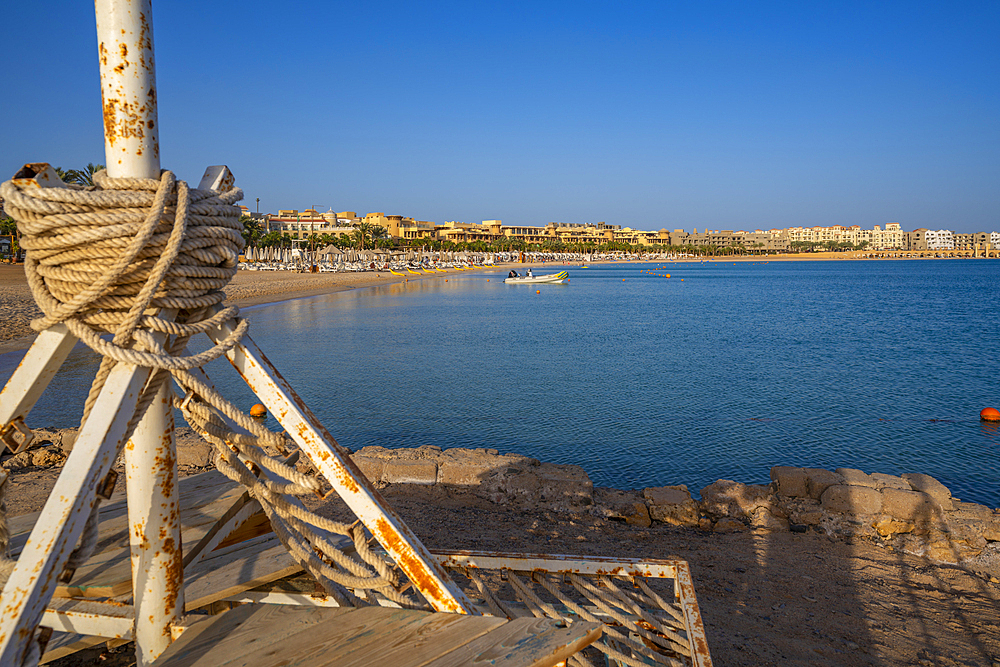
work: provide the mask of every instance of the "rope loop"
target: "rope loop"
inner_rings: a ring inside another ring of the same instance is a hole
[[[104,170],[94,174],[94,187],[40,188],[5,182],[0,187],[7,211],[17,220],[27,254],[25,265],[28,284],[44,316],[31,323],[38,332],[60,323],[103,358],[83,411],[86,420],[115,364],[125,363],[154,369],[126,432],[125,442],[160,388],[172,378],[182,390],[175,403],[189,424],[216,448],[216,469],[245,487],[261,505],[276,534],[289,551],[340,604],[364,605],[385,598],[403,607],[426,608],[426,602],[403,594],[399,575],[392,563],[370,548],[364,529],[317,515],[290,497],[319,494],[321,483],[315,475],[306,475],[272,453],[287,454],[285,435],[268,430],[224,398],[196,369],[236,348],[248,328],[248,321],[239,319],[236,306],[224,307],[224,288],[234,276],[244,246],[236,203],[243,195],[236,187],[225,192],[191,189],[167,170],[157,179],[111,178]],[[188,339],[235,320],[234,332],[203,353],[187,353]],[[71,560],[87,560],[96,544],[97,511]],[[349,538],[347,550],[337,543],[339,535]],[[0,521],[0,549],[5,525]],[[6,565],[0,561],[0,579]]]

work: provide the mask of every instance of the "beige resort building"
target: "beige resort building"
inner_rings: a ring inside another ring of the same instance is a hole
[[[567,244],[620,242],[638,246],[662,245],[703,247],[714,246],[719,248],[741,246],[751,252],[769,253],[790,251],[794,242],[867,244],[865,250],[892,250],[915,251],[951,250],[990,251],[1000,247],[1000,232],[959,233],[921,228],[908,232],[903,231],[900,224],[894,222],[864,230],[858,225],[816,226],[747,231],[696,229],[689,233],[682,229],[646,231],[604,223],[570,223],[550,222],[542,226],[504,226],[501,220],[485,220],[479,223],[421,221],[410,217],[373,212],[362,217],[353,211],[319,213],[315,208],[279,210],[277,214],[254,215],[246,206],[241,206],[242,213],[261,220],[266,232],[277,231],[288,234],[294,239],[303,239],[314,233],[336,235],[352,233],[357,225],[364,223],[385,228],[390,237],[411,241],[426,239],[446,240],[456,243],[482,242],[489,243],[503,237],[521,240],[528,245],[541,245],[548,241],[557,241]]]

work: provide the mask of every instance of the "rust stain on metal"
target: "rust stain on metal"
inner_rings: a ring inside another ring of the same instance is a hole
[[[399,565],[417,588],[432,604],[439,611],[449,611],[455,613],[467,613],[453,601],[446,598],[439,584],[427,571],[423,563],[414,553],[411,547],[400,538],[397,532],[385,519],[380,517],[376,522],[376,529],[379,542],[393,555]]]
[[[182,569],[182,559],[173,538],[168,538],[164,543],[164,550],[169,557],[168,567],[165,574],[167,578],[166,587],[166,596],[165,601],[167,610],[172,610],[176,608],[178,599],[182,589],[183,574]],[[169,632],[169,623],[166,631]]]
[[[112,99],[107,99],[102,87],[102,101],[103,117],[105,132],[105,136],[109,144],[113,146],[116,138],[114,130],[115,124],[115,101]]]
[[[357,494],[360,490],[355,478],[351,475],[350,471],[343,467],[338,466],[337,473],[338,482],[345,487],[347,492],[351,494]],[[321,452],[327,456],[322,458],[326,459],[329,455],[327,452]]]

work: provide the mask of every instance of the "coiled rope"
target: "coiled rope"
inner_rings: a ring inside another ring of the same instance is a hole
[[[193,189],[166,170],[159,179],[114,179],[99,171],[92,187],[38,188],[9,181],[0,185],[6,211],[17,221],[26,255],[25,268],[28,284],[43,316],[31,323],[38,332],[60,323],[103,358],[84,406],[82,424],[86,422],[113,368],[120,362],[154,369],[141,393],[122,442],[126,442],[158,392],[172,376],[186,394],[175,401],[190,425],[215,445],[218,469],[245,486],[263,507],[275,531],[292,556],[343,604],[367,604],[347,588],[370,590],[369,601],[377,601],[376,593],[407,607],[425,607],[425,603],[398,593],[399,575],[390,561],[370,550],[363,527],[328,521],[288,501],[284,496],[316,493],[321,485],[316,478],[303,475],[270,454],[267,449],[287,454],[284,437],[256,424],[192,371],[234,348],[248,329],[248,321],[238,319],[237,307],[223,307],[223,289],[236,273],[239,255],[244,247],[236,202],[243,198],[238,187],[223,192]],[[70,573],[90,557],[97,542],[98,499],[66,567]],[[235,320],[233,333],[203,353],[184,356],[189,338]],[[350,536],[360,561],[337,550],[321,531]],[[13,568],[13,561],[0,559],[0,585]],[[260,467],[290,482],[281,483],[257,476]],[[5,512],[0,514],[0,541],[7,532]],[[237,433],[228,427],[223,415],[250,435]]]

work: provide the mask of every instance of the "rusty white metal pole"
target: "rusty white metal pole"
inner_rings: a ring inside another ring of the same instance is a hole
[[[135,613],[135,630],[137,665],[150,665],[172,642],[171,628],[180,622],[184,609],[182,551],[171,391],[168,383],[161,390],[142,418],[125,451],[129,528]],[[160,178],[157,105],[151,0],[95,0],[98,37],[107,170],[110,177]]]
[[[150,665],[172,642],[171,628],[179,623],[184,612],[182,548],[180,533],[180,518],[171,388],[167,382],[160,390],[140,422],[125,449],[126,481],[135,619],[136,656],[138,665]]]
[[[103,115],[105,131],[105,151],[108,175],[112,177],[160,178],[157,106],[151,0],[95,0],[98,37]]]

